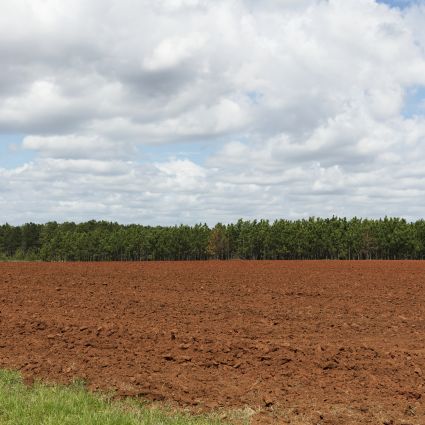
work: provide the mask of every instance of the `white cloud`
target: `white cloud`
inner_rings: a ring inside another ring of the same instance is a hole
[[[62,135],[60,136],[50,136],[46,137],[38,136],[29,136],[25,137],[22,144],[23,148],[39,152],[43,157],[54,158],[77,159],[96,158],[108,160],[125,157],[130,157],[135,154],[134,146],[110,140],[95,136],[71,135]]]
[[[143,61],[144,68],[150,71],[161,71],[177,67],[187,60],[198,51],[202,48],[205,43],[204,36],[198,33],[194,33],[185,37],[173,38],[169,38],[161,41],[154,49],[151,56],[146,57]]]
[[[3,0],[0,18],[0,133],[26,134],[22,147],[36,157],[25,165],[0,170],[5,219],[20,220],[102,217],[127,221],[167,222],[224,221],[242,217],[266,217],[341,214],[370,216],[393,214],[414,217],[421,215],[425,175],[425,119],[418,100],[416,117],[405,116],[404,105],[411,92],[425,85],[425,5],[423,1],[399,11],[371,0],[257,0],[163,0],[156,2],[128,0],[77,0],[67,5],[61,0]],[[167,155],[168,146],[191,142],[195,151],[200,144],[209,143],[209,151],[200,159]],[[143,156],[147,146],[162,145],[160,159]],[[31,200],[37,196],[43,208]]]

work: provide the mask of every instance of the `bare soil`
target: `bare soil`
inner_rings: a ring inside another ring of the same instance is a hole
[[[248,406],[255,411],[251,421],[260,423],[325,424],[425,424],[425,262],[404,261],[374,261],[354,262],[332,261],[251,261],[205,262],[98,263],[0,263],[0,368],[19,369],[30,382],[34,377],[67,383],[77,377],[86,380],[91,389],[115,390],[121,395],[136,396],[198,410],[239,409]]]

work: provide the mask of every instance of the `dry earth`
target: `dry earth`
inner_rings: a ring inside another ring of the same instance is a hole
[[[276,262],[213,261],[205,262],[97,263],[0,263],[0,368],[17,368],[30,380],[35,377],[67,383],[75,377],[84,378],[92,389],[115,389],[122,395],[136,396],[202,410],[250,408],[257,412],[251,420],[258,423],[327,424],[425,424],[425,262],[343,261]]]

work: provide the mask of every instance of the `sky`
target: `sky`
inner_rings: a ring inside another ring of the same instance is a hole
[[[0,222],[15,224],[28,222],[104,220],[159,225],[229,222],[237,220],[345,216],[371,217],[400,216],[412,220],[425,217],[425,0],[155,0],[1,0],[0,17]]]

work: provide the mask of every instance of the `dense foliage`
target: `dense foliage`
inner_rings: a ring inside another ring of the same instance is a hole
[[[20,259],[54,261],[150,260],[200,260],[212,258],[221,259],[419,259],[425,258],[425,221],[421,220],[411,223],[399,218],[386,218],[378,220],[336,218],[327,219],[313,218],[305,220],[277,220],[272,223],[266,220],[243,221],[227,225],[219,224],[212,228],[204,224],[190,226],[184,225],[168,227],[157,226],[127,225],[102,221],[91,221],[79,224],[73,222],[38,224],[30,223],[20,226],[0,225],[0,259]]]

